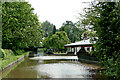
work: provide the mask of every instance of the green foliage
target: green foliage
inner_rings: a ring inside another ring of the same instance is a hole
[[[91,31],[87,30],[86,31],[85,30],[81,36],[81,40],[82,39],[84,38],[84,34],[87,33],[87,38],[97,37],[96,31],[90,30]]]
[[[2,10],[1,11],[2,6],[2,2],[0,2],[0,47],[1,49],[2,41],[2,24],[1,26],[2,20],[2,14],[1,16]]]
[[[8,49],[1,49],[2,53],[4,56],[3,58],[6,59],[10,58],[10,56],[14,55],[13,51]]]
[[[83,30],[79,28],[76,27],[76,23],[75,25],[72,21],[65,21],[67,22],[63,23],[62,27],[58,30],[63,31],[65,31],[67,33],[68,37],[69,38],[71,42],[80,41],[81,40],[81,36],[83,32]]]
[[[104,61],[103,64],[107,64],[108,65],[104,65],[107,70],[104,72],[106,75],[111,77],[112,78],[116,78],[117,79],[118,78],[119,80],[120,76],[119,77],[120,70],[120,56],[119,59],[118,57],[116,61],[114,61],[114,58]]]
[[[6,55],[3,49],[0,49],[0,58],[4,58]]]
[[[45,31],[44,36],[44,37],[48,37],[50,35],[54,34],[56,31],[56,27],[48,21],[44,21],[46,22],[41,23],[42,29],[43,30]]]
[[[56,49],[60,49],[58,50],[64,49],[64,45],[69,43],[70,42],[68,37],[66,33],[67,32],[61,31],[59,31],[57,32],[51,36],[44,39],[43,42],[44,46],[47,48]]]
[[[18,55],[16,56],[16,55],[13,55],[13,52],[10,50],[5,49],[4,51],[6,52],[7,55],[8,56],[1,61],[2,62],[2,66],[0,66],[1,69],[3,69],[8,66],[9,63],[9,64],[17,60],[30,52],[26,52],[23,54],[22,55]],[[8,53],[8,52],[10,52]],[[9,55],[8,55],[9,54]]]
[[[48,44],[49,41],[47,36],[45,39],[44,37],[44,40],[42,42],[45,47],[45,48],[49,48],[49,42]]]
[[[85,17],[87,18],[83,19],[83,24],[88,25],[92,25],[94,30],[95,30],[98,37],[98,41],[97,39],[95,46],[95,51],[96,55],[98,58],[101,64],[102,67],[103,65],[106,69],[106,71],[104,72],[107,76],[117,78],[115,79],[120,79],[120,74],[119,76],[120,72],[120,2],[101,2],[97,3],[92,3],[92,4],[91,8],[87,9]],[[84,23],[87,21],[89,23]]]
[[[15,54],[20,55],[21,55],[26,52],[23,50],[15,50]]]
[[[36,46],[40,46],[41,45],[40,42],[41,41],[43,36],[43,32],[40,25],[37,15],[33,13],[34,8],[31,8],[31,5],[26,2],[4,2],[2,5],[2,48],[18,50],[19,49],[27,48],[32,46],[32,47]]]
[[[56,27],[54,25],[53,30],[53,34],[57,33],[56,32]]]
[[[19,58],[25,55],[26,54],[30,53],[28,52],[24,52],[24,55],[22,52],[22,55],[15,55],[15,54],[12,50],[8,49],[0,49],[0,52],[4,55],[3,58],[0,58],[1,59],[0,63],[1,67],[0,65],[0,70],[6,68],[4,67],[9,66],[7,65],[15,61]],[[24,51],[18,51],[19,53]]]

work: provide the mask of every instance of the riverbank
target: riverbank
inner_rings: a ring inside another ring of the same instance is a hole
[[[18,55],[14,56],[16,55],[12,55],[8,58],[6,59],[2,59],[1,57],[1,61],[0,72],[2,71],[11,65],[17,62],[18,61],[20,61],[24,56],[29,54],[29,52],[26,52],[21,55]]]
[[[30,54],[28,53],[30,52],[25,52],[21,55],[19,55],[15,56],[15,55],[10,57],[9,59],[5,60],[1,60],[2,66],[1,65],[0,75],[0,79],[3,78],[13,69],[20,63],[25,60],[23,59]],[[5,74],[4,75],[4,73],[5,73]]]

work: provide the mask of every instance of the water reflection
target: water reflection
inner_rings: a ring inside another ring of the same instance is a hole
[[[78,64],[68,63],[54,63],[52,64],[45,64],[36,66],[36,71],[37,69],[38,73],[44,73],[44,75],[47,75],[52,78],[86,78],[91,75],[96,73],[92,72],[94,73],[88,72],[90,71],[86,69],[89,69],[89,67],[78,65],[80,64],[76,65]]]
[[[95,75],[97,74],[95,73],[97,72],[93,71],[90,70],[95,69],[99,67],[95,65],[90,66],[92,65],[90,65],[84,64],[79,62],[75,59],[50,59],[48,60],[44,59],[46,60],[36,59],[31,59],[27,58],[13,70],[5,77],[8,78],[92,78],[94,74]]]

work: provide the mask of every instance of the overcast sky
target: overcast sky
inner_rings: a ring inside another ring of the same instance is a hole
[[[42,22],[46,21],[47,20],[51,23],[55,25],[57,29],[61,27],[63,23],[67,20],[74,22],[77,22],[78,20],[77,18],[79,17],[78,13],[82,13],[83,12],[83,8],[87,6],[89,6],[81,2],[89,2],[92,0],[25,0],[28,1],[30,3],[35,10],[34,11],[35,14],[36,12],[39,18],[39,21]]]

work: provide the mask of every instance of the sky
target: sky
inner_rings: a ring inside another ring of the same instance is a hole
[[[74,22],[74,23],[78,21],[79,13],[83,13],[83,8],[87,7],[88,5],[81,2],[89,2],[92,0],[25,0],[29,2],[35,10],[34,9],[34,13],[37,13],[40,23],[41,22],[47,21],[46,20],[55,25],[57,29],[61,27],[62,25],[66,20]]]

